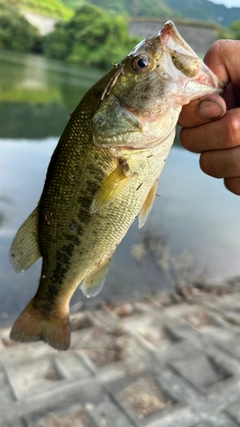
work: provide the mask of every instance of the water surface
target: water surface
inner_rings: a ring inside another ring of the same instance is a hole
[[[140,231],[135,222],[115,253],[107,279],[101,294],[92,303],[108,298],[139,298],[143,295],[162,289],[172,288],[177,278],[187,281],[189,268],[197,276],[200,271],[214,280],[239,275],[240,233],[239,210],[240,199],[227,191],[221,180],[215,180],[203,174],[198,167],[198,156],[188,152],[177,146],[172,149],[159,183],[158,193],[162,196],[156,198],[152,212],[145,226]],[[1,95],[0,112],[0,249],[0,325],[11,323],[34,294],[37,288],[41,265],[40,261],[21,276],[13,271],[8,259],[8,253],[12,238],[20,225],[36,206],[43,186],[47,166],[60,134],[68,120],[68,114],[77,104],[88,87],[92,85],[102,73],[96,70],[82,69],[55,61],[47,61],[43,58],[29,55],[17,55],[7,52],[0,54]],[[78,289],[73,298],[72,303],[87,301]]]

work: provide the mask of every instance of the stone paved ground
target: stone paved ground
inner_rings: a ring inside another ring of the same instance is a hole
[[[15,344],[8,339],[9,330],[2,330],[0,336],[0,427],[140,427],[240,427],[240,283],[234,283],[226,289],[222,288],[210,293],[195,289],[191,292],[186,288],[180,289],[179,294],[167,295],[156,295],[140,303],[115,305],[106,303],[92,311],[81,311],[72,315],[72,348],[66,352],[57,352],[44,343],[24,344]]]

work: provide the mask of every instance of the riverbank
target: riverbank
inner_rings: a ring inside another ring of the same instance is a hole
[[[18,344],[9,340],[9,329],[1,330],[0,375],[0,425],[11,427],[25,426],[44,427],[48,426],[109,427],[116,425],[120,427],[177,427],[235,427],[240,425],[239,403],[240,393],[240,279],[236,278],[225,285],[214,286],[204,284],[191,287],[182,286],[174,293],[161,293],[137,303],[102,303],[93,310],[82,308],[71,315],[72,335],[71,350],[59,353],[43,343]]]

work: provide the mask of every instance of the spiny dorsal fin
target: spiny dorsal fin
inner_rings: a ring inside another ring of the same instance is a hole
[[[106,275],[108,271],[110,263],[110,259],[107,259],[96,269],[87,277],[84,280],[81,286],[80,287],[85,296],[89,297],[93,297],[97,295],[101,290],[104,284]]]
[[[100,210],[104,207],[111,203],[123,190],[129,181],[132,177],[132,175],[126,176],[121,165],[119,165],[106,179],[101,186],[97,191],[92,202],[90,209],[90,213],[93,214]]]
[[[152,208],[154,202],[158,184],[158,180],[157,179],[151,188],[143,205],[139,214],[139,228],[143,227],[143,226],[146,222],[148,216]]]
[[[9,254],[11,263],[14,268],[16,272],[20,273],[26,270],[38,260],[41,256],[39,248],[38,239],[38,207],[36,207],[31,214],[22,225],[19,229],[12,243]]]

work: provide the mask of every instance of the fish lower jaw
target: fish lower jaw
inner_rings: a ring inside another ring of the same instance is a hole
[[[195,80],[196,81],[189,81],[186,86],[185,88],[187,93],[189,94],[189,98],[188,102],[190,102],[192,100],[197,99],[206,95],[215,93],[217,94],[221,93],[223,89],[218,86],[215,87],[211,86],[207,85],[209,84],[204,85],[200,82]]]

